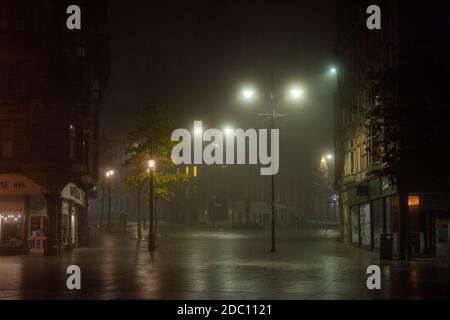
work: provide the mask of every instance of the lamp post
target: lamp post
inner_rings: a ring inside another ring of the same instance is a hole
[[[111,183],[112,185],[111,181],[114,174],[115,173],[114,170],[108,170],[105,175],[107,179],[108,183],[108,206],[107,225],[107,232],[110,233],[111,231]]]
[[[149,161],[148,159],[147,171],[150,175],[149,184],[149,223],[148,246],[148,251],[152,253],[155,249],[155,241],[154,218],[154,172],[156,169],[156,162],[154,159],[150,159]]]
[[[275,175],[271,175],[271,252],[276,252],[275,229]],[[272,77],[270,93],[271,107],[271,113],[264,114],[260,114],[260,116],[264,116],[270,118],[270,129],[274,129],[275,123],[275,118],[282,117],[286,115],[277,113],[275,94],[273,77]],[[289,95],[292,100],[298,100],[304,96],[304,90],[299,87],[292,87],[289,91]],[[253,88],[247,88],[241,91],[242,95],[245,100],[251,100],[256,96],[256,92]]]

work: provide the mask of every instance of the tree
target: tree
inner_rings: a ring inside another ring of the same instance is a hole
[[[174,184],[186,182],[187,177],[177,172],[171,159],[171,151],[174,144],[170,138],[172,130],[172,126],[169,115],[163,107],[148,105],[140,112],[136,126],[128,133],[125,151],[126,157],[123,166],[126,170],[126,184],[136,188],[138,201],[137,207],[138,215],[138,242],[140,239],[141,234],[140,202],[143,184],[150,179],[150,175],[146,172],[147,162],[150,158],[156,160],[156,171],[154,175],[155,191],[155,198],[169,200],[173,198],[175,194],[170,190]],[[144,199],[149,198],[149,194],[144,193]]]

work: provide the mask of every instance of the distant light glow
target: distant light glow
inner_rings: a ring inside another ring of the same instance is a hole
[[[224,131],[225,135],[229,135],[233,133],[234,130],[232,128],[228,127],[227,127],[223,129],[225,130]]]
[[[250,89],[248,88],[241,91],[241,92],[244,98],[246,99],[250,99],[254,96],[255,92],[253,89]]]
[[[115,173],[114,170],[108,170],[105,175],[107,178],[112,177],[114,174]]]
[[[290,90],[290,94],[293,99],[299,99],[302,95],[303,97],[304,91],[304,90],[300,88],[294,88]]]
[[[149,161],[148,159],[148,167],[149,169],[153,169],[153,171],[156,167],[156,161],[154,159],[150,159]]]
[[[333,155],[330,153],[329,152],[326,156],[327,160],[332,160],[333,159]]]
[[[420,204],[420,199],[419,195],[409,195],[408,198],[408,206],[419,206]]]

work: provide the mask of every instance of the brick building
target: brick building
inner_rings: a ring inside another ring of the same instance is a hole
[[[382,233],[392,233],[394,240],[394,251],[402,259],[425,256],[448,259],[449,255],[450,186],[449,111],[449,65],[450,7],[447,1],[435,1],[425,5],[415,1],[405,3],[401,1],[339,1],[337,19],[338,41],[336,46],[339,69],[336,102],[336,184],[340,194],[342,236],[344,241],[373,250],[378,250]],[[377,4],[381,8],[382,30],[369,30],[366,26],[366,8],[372,4]]]
[[[11,0],[0,0],[0,133],[1,137],[0,158],[0,253],[7,254],[35,252],[56,255],[62,250],[86,244],[88,240],[87,213],[87,192],[97,183],[99,104],[109,73],[109,42],[105,27],[107,22],[106,1],[63,1],[41,0],[37,1]],[[66,29],[66,7],[72,4],[80,5],[82,15],[82,29],[73,31]]]

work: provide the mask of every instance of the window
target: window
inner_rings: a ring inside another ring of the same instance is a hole
[[[348,175],[350,174],[354,174],[356,171],[356,162],[355,143],[355,139],[347,139],[345,143],[345,147],[344,168],[344,174]]]
[[[415,206],[419,206],[420,202],[420,199],[418,195],[409,195],[408,198],[408,206],[410,207]]]
[[[372,136],[366,140],[366,149],[367,163],[367,167],[380,163],[381,159],[380,158],[380,146],[379,137],[377,136]]]
[[[4,5],[0,5],[0,17],[3,17],[8,15],[8,7]]]
[[[78,56],[81,57],[85,57],[86,55],[85,49],[84,46],[78,46]]]
[[[344,173],[347,175],[356,173],[355,172],[355,153],[354,151],[350,151],[345,154]]]
[[[34,122],[36,123],[31,123],[30,128],[28,132],[28,146],[31,158],[40,158],[44,156],[45,154],[45,141],[46,139],[45,134],[45,130],[42,125],[38,122]]]
[[[16,20],[15,23],[15,30],[18,31],[24,31],[25,27],[24,22],[24,20]]]
[[[1,18],[0,21],[0,30],[5,30],[9,29],[10,23],[10,21],[9,20],[5,18]]]
[[[74,159],[76,156],[76,130],[74,126],[70,124],[69,129],[69,136],[70,134],[69,140],[70,138],[69,145],[69,155],[71,159]]]
[[[9,159],[13,157],[13,127],[11,126],[5,126],[1,128],[1,151],[0,149],[1,154],[1,158],[5,159]]]

